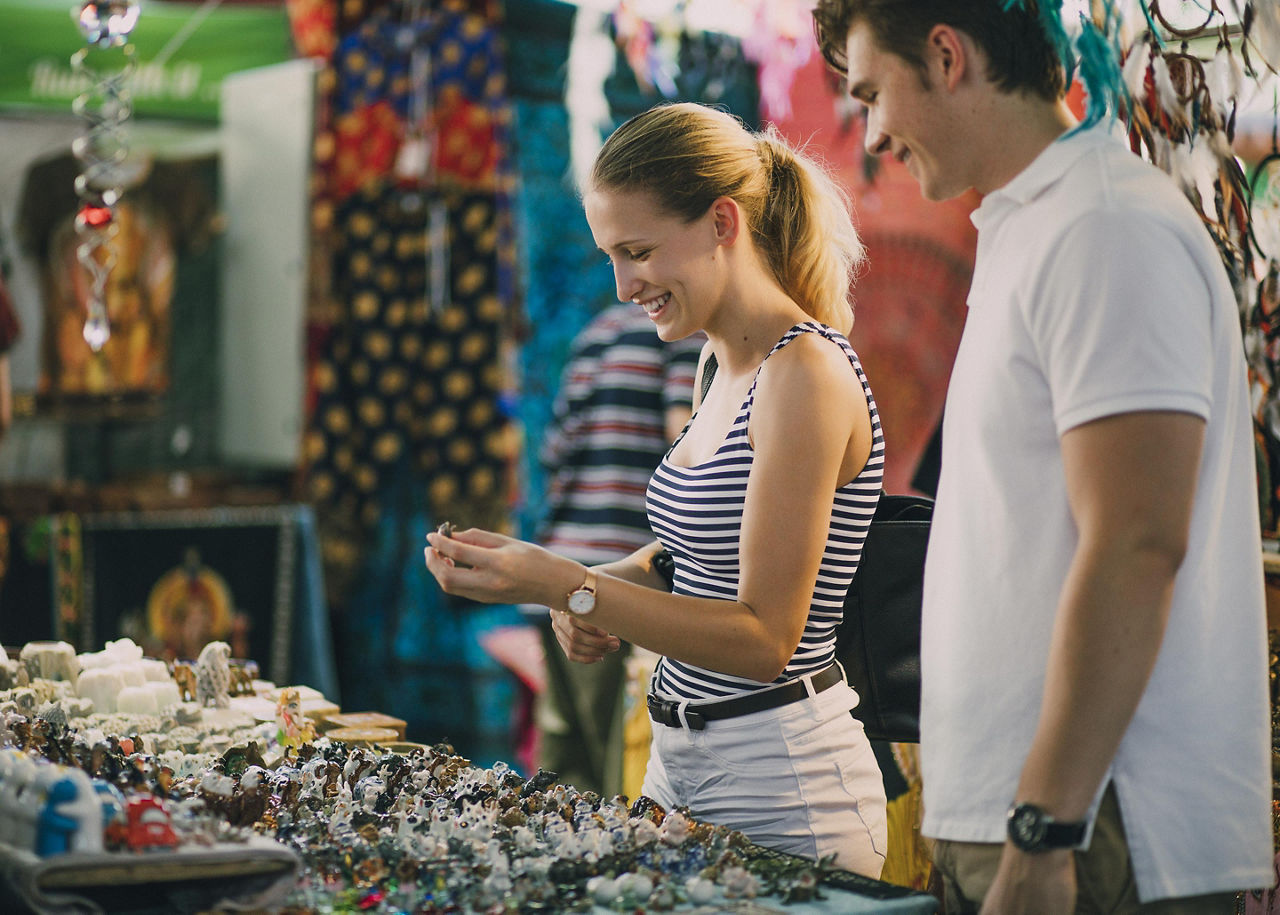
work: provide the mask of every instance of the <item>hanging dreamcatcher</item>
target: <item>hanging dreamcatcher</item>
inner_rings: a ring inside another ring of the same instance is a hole
[[[1235,291],[1243,330],[1257,428],[1274,467],[1280,468],[1280,309],[1280,150],[1273,136],[1272,152],[1248,176],[1234,149],[1237,115],[1262,83],[1275,78],[1280,62],[1280,3],[1271,0],[1141,0],[1137,21],[1124,22],[1118,12],[1118,0],[1093,0],[1070,41],[1061,18],[1062,0],[1040,0],[1036,8],[1051,42],[1059,49],[1069,79],[1077,73],[1088,97],[1083,126],[1098,122],[1108,113],[1123,120],[1133,151],[1171,175],[1194,207],[1217,246]],[[1264,527],[1280,515],[1280,499],[1273,499],[1271,513],[1264,511]],[[1009,6],[1026,0],[1004,0]]]

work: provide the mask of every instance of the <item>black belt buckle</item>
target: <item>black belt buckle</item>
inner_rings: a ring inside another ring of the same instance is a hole
[[[678,712],[679,703],[674,701],[661,699],[651,694],[647,698],[647,705],[651,718],[657,722],[670,727],[680,727],[687,726],[691,730],[704,730],[706,725],[706,720],[703,715],[687,707],[685,713],[683,722]]]

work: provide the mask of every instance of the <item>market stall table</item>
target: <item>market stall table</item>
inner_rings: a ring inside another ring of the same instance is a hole
[[[45,911],[198,911],[229,903],[294,913],[440,911],[490,911],[496,906],[532,911],[651,910],[829,913],[929,913],[937,909],[933,897],[760,848],[740,833],[695,820],[683,809],[666,810],[648,798],[605,797],[561,783],[548,771],[526,778],[506,763],[477,767],[446,743],[428,746],[403,742],[403,721],[375,712],[343,713],[318,690],[233,677],[226,643],[208,642],[194,665],[196,701],[173,701],[175,683],[159,680],[171,672],[126,638],[77,656],[63,643],[30,643],[0,663],[0,765],[0,872],[10,904]],[[160,686],[144,710],[122,702],[135,683]],[[307,714],[320,709],[324,726],[347,725],[323,732]],[[235,682],[254,694],[228,695]]]

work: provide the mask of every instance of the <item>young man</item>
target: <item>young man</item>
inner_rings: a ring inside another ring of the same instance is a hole
[[[903,161],[929,199],[950,198],[972,187],[985,196],[973,217],[980,234],[968,315],[946,402],[942,467],[924,583],[922,744],[925,820],[948,896],[947,915],[962,911],[1232,913],[1234,891],[1272,884],[1267,649],[1251,422],[1235,297],[1215,248],[1194,211],[1166,175],[1132,155],[1106,126],[1080,131],[1063,102],[1063,70],[1040,25],[1033,0],[1006,10],[1004,0],[819,0],[815,15],[820,46],[868,111],[866,149]]]

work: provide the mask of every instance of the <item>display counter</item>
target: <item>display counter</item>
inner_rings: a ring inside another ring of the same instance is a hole
[[[649,799],[606,798],[559,783],[551,772],[526,778],[503,762],[479,768],[444,744],[426,746],[402,742],[397,719],[373,712],[344,712],[316,690],[257,681],[245,694],[232,695],[226,644],[209,643],[198,658],[196,695],[178,700],[164,664],[142,657],[140,647],[120,640],[95,653],[73,654],[68,644],[35,643],[0,665],[7,689],[0,690],[0,859],[8,897],[38,911],[201,911],[224,905],[293,912],[660,911],[933,913],[934,897],[754,846],[741,833],[697,821],[682,810],[665,810]],[[108,683],[118,684],[118,695],[103,693]]]

